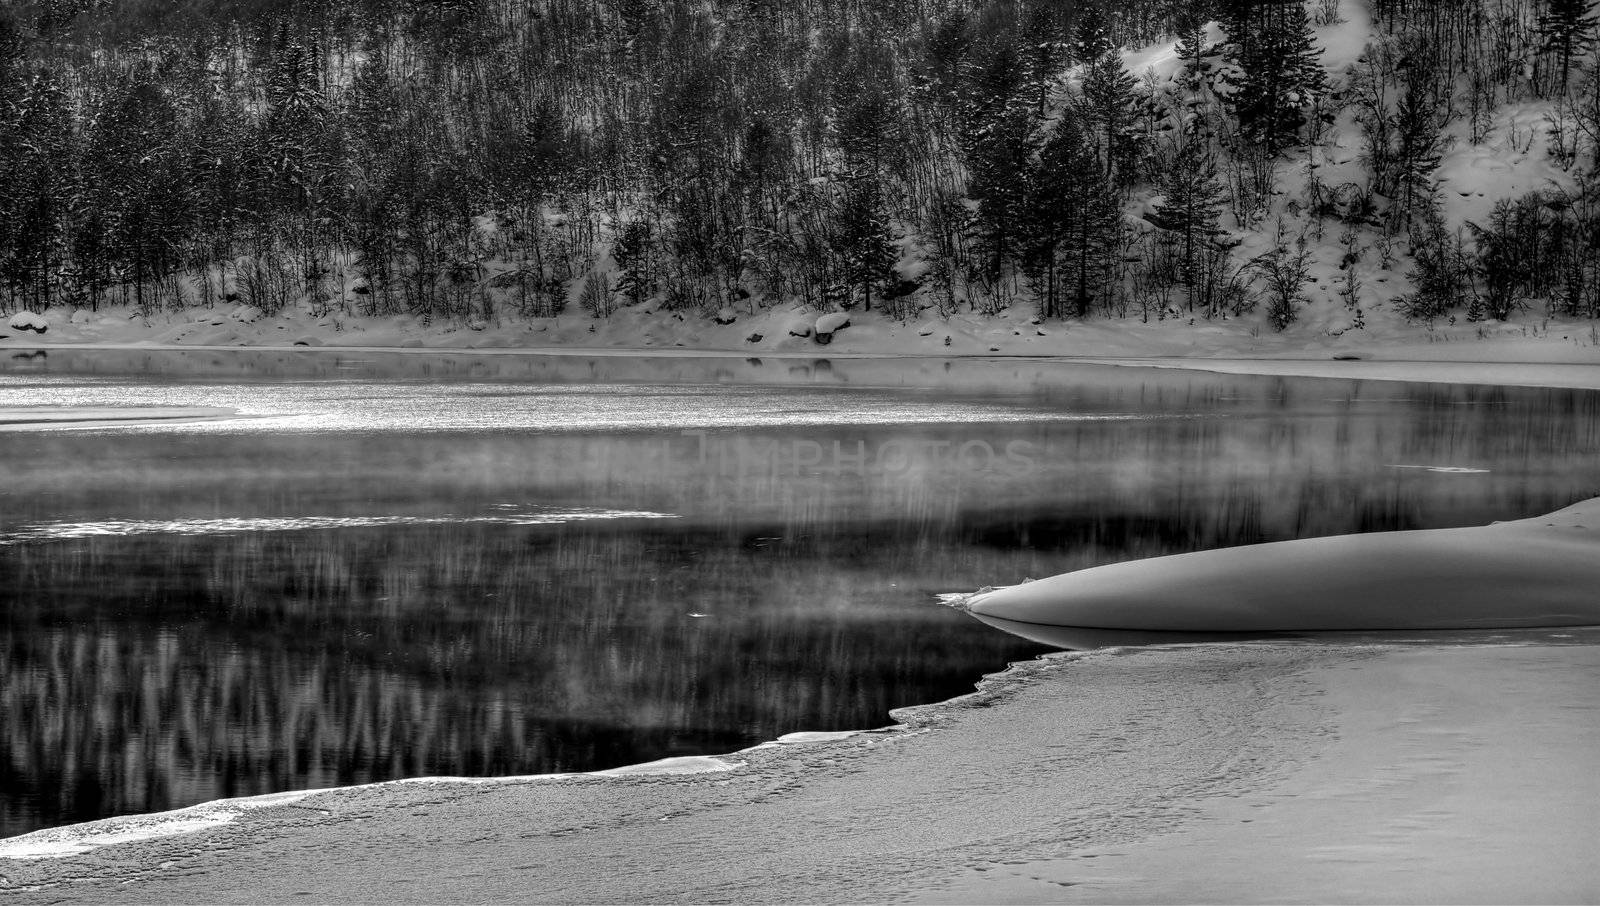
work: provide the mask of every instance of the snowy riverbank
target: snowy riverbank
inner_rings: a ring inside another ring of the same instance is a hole
[[[906,899],[937,902],[1593,902],[1600,888],[1592,857],[1600,760],[1592,691],[1600,677],[1600,648],[1592,631],[1514,634],[1448,644],[1254,644],[1111,650],[1015,667],[966,700],[901,712],[901,730],[759,748],[736,755],[734,771],[611,778],[403,783],[322,792],[187,822],[181,835],[151,837],[52,860],[0,860],[6,901],[340,902],[832,902]]]
[[[136,351],[183,350],[206,352],[243,349],[326,356],[390,353],[410,361],[476,362],[470,367],[493,371],[505,356],[657,359],[663,361],[685,357],[842,363],[854,359],[911,357],[925,360],[996,359],[1002,367],[967,367],[966,379],[1008,379],[1014,360],[1200,369],[1225,373],[1600,389],[1600,335],[1589,321],[1424,326],[1399,322],[1335,336],[1325,330],[1294,328],[1283,334],[1262,334],[1239,322],[1190,326],[1185,322],[1090,321],[1034,325],[1022,313],[905,323],[861,314],[827,346],[783,332],[783,323],[806,321],[798,312],[772,309],[750,317],[758,326],[671,320],[626,311],[600,323],[581,318],[507,323],[479,331],[439,324],[426,327],[406,318],[342,320],[289,316],[244,322],[219,309],[190,316],[160,315],[146,319],[115,312],[83,317],[53,316],[47,334],[0,330],[0,355],[42,364],[51,350],[103,350],[109,367]],[[415,369],[397,365],[394,376],[413,377]],[[760,344],[745,342],[752,332],[764,335]]]

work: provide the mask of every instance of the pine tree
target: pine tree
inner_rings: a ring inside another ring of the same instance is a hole
[[[656,270],[652,248],[652,229],[648,220],[634,219],[625,222],[617,233],[611,256],[618,266],[620,272],[615,289],[634,304],[644,301],[654,293],[656,288]]]
[[[1045,115],[1051,89],[1065,63],[1069,48],[1068,42],[1061,40],[1058,35],[1059,20],[1065,13],[1061,5],[1053,3],[1041,3],[1030,7],[1023,32],[1029,39],[1025,64],[1028,82],[1034,99],[1034,113],[1037,118]]]
[[[1199,94],[1209,90],[1211,79],[1210,49],[1206,41],[1206,19],[1195,10],[1187,8],[1179,12],[1175,27],[1178,38],[1174,52],[1181,63],[1181,83],[1188,92]]]
[[[1082,83],[1082,105],[1086,120],[1093,132],[1099,164],[1107,180],[1114,184],[1126,185],[1133,180],[1135,147],[1130,128],[1136,96],[1137,82],[1126,70],[1118,52],[1108,51],[1091,61],[1086,68]]]
[[[317,50],[297,37],[289,35],[285,27],[280,31],[277,48],[268,59],[265,91],[267,106],[262,147],[266,153],[266,165],[275,182],[289,190],[291,196],[283,202],[291,210],[306,210],[315,204],[330,161],[322,146],[327,127],[328,101],[322,86],[322,59]]]
[[[1192,144],[1186,144],[1177,151],[1168,167],[1164,170],[1159,185],[1162,199],[1147,219],[1166,234],[1176,253],[1179,278],[1187,289],[1187,309],[1192,312],[1198,306],[1209,316],[1215,314],[1220,299],[1211,266],[1212,252],[1226,246],[1219,221],[1222,208],[1223,188],[1218,184],[1215,159],[1210,152],[1201,150]]]
[[[1084,5],[1079,15],[1071,49],[1075,60],[1080,63],[1087,63],[1117,50],[1116,44],[1111,35],[1110,25],[1099,2],[1092,2]]]
[[[968,162],[970,177],[968,195],[979,203],[976,218],[979,248],[984,255],[983,270],[992,280],[1000,275],[1007,260],[1014,254],[1019,235],[1019,215],[1026,191],[1026,179],[1032,147],[1031,139],[1035,123],[1027,109],[1020,106],[1006,113],[978,136]]]
[[[1600,20],[1593,11],[1589,0],[1547,0],[1547,7],[1538,22],[1538,30],[1543,42],[1541,50],[1544,54],[1554,56],[1556,61],[1560,93],[1566,94],[1574,58],[1592,48]]]
[[[1016,106],[1025,102],[1026,71],[1023,62],[1008,35],[993,36],[987,47],[975,50],[968,71],[969,76],[962,98],[962,149],[971,155],[993,130],[996,123],[1006,118]]]
[[[1118,195],[1101,168],[1092,140],[1075,117],[1067,116],[1061,120],[1031,162],[1026,181],[1028,189],[1022,212],[1021,264],[1038,289],[1041,316],[1049,318],[1066,314],[1063,303],[1070,303],[1071,314],[1086,318],[1107,280],[1107,265],[1120,230],[1120,206]]]
[[[72,149],[72,130],[67,98],[55,73],[43,69],[30,78],[12,112],[9,133],[15,149],[4,187],[3,220],[10,239],[0,241],[0,275],[33,306],[42,310],[60,287],[59,270],[65,256],[66,226],[72,183],[69,167]]]
[[[1306,121],[1305,109],[1327,91],[1326,77],[1303,4],[1297,0],[1232,0],[1223,24],[1229,34],[1224,53],[1231,90],[1229,101],[1245,138],[1262,146],[1272,157],[1297,141],[1299,131]]]
[[[849,180],[845,185],[840,205],[837,243],[840,250],[846,282],[861,292],[865,310],[871,310],[874,288],[880,289],[895,279],[893,268],[898,256],[888,225],[888,216],[883,201],[883,191],[877,180],[867,175]]]
[[[863,41],[856,50],[848,71],[839,80],[832,105],[833,137],[843,154],[846,169],[854,174],[868,174],[878,179],[886,168],[898,169],[907,141],[904,115],[898,100],[902,93],[886,48]]]
[[[1388,154],[1395,200],[1390,219],[1395,226],[1404,226],[1434,203],[1436,191],[1434,176],[1443,159],[1445,136],[1442,130],[1451,117],[1451,108],[1429,54],[1418,48],[1408,56],[1411,62],[1404,75],[1404,90],[1395,102],[1392,123],[1394,143]]]

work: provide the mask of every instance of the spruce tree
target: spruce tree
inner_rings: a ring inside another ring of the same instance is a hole
[[[53,71],[41,70],[29,79],[14,109],[8,131],[16,149],[3,187],[5,231],[10,234],[9,242],[0,242],[0,250],[9,247],[9,255],[0,251],[0,271],[26,302],[41,310],[50,303],[53,290],[59,289],[59,270],[65,251],[65,230],[71,186],[70,166],[72,134],[69,108],[62,86]]]
[[[1087,123],[1092,128],[1100,167],[1109,182],[1124,185],[1132,181],[1135,150],[1133,137],[1130,130],[1136,96],[1137,83],[1124,67],[1120,55],[1115,51],[1107,51],[1088,63],[1082,82],[1082,105]]]
[[[871,311],[874,289],[880,289],[894,279],[893,268],[898,256],[888,225],[889,218],[884,204],[882,188],[874,177],[860,176],[846,182],[840,205],[837,240],[841,255],[844,276],[847,282],[861,293],[865,310]]]
[[[1015,252],[1015,244],[1019,237],[1019,217],[1026,190],[1025,175],[1030,165],[1031,138],[1035,123],[1029,111],[1019,103],[978,135],[968,161],[970,176],[968,195],[978,202],[976,218],[979,251],[985,256],[981,268],[992,280],[1000,275],[1006,262]]]
[[[1327,90],[1327,78],[1311,35],[1309,19],[1300,0],[1232,0],[1223,24],[1229,35],[1224,53],[1230,90],[1229,103],[1237,117],[1243,137],[1262,146],[1268,154],[1274,156],[1297,141],[1299,131],[1306,121],[1305,110]]]
[[[1023,266],[1038,289],[1041,316],[1049,318],[1070,314],[1086,318],[1107,281],[1107,265],[1120,231],[1120,205],[1117,192],[1103,170],[1091,137],[1074,115],[1067,115],[1062,118],[1031,162],[1026,181],[1028,192],[1022,211],[1024,234],[1021,257]]]
[[[1111,37],[1110,25],[1104,11],[1098,1],[1085,4],[1079,15],[1071,48],[1075,60],[1080,64],[1089,62],[1117,49],[1115,41]]]
[[[1206,21],[1203,15],[1193,9],[1185,9],[1179,12],[1175,26],[1178,37],[1175,47],[1175,54],[1181,62],[1180,81],[1184,89],[1191,93],[1199,94],[1209,90],[1211,78],[1210,49],[1206,41]]]
[[[1186,288],[1188,310],[1192,312],[1198,304],[1208,315],[1214,314],[1218,298],[1211,266],[1212,252],[1225,246],[1219,221],[1222,208],[1223,189],[1217,181],[1215,159],[1209,151],[1201,150],[1193,144],[1186,144],[1178,150],[1163,173],[1159,185],[1162,199],[1146,219],[1163,231],[1176,253],[1179,279]]]
[[[1559,92],[1566,94],[1574,58],[1589,50],[1595,41],[1599,21],[1589,0],[1547,0],[1547,7],[1538,22],[1538,30],[1543,42],[1541,52],[1555,58]]]

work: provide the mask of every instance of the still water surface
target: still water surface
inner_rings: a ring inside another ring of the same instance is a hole
[[[1045,650],[938,605],[932,595],[1142,556],[1323,534],[1469,524],[1528,516],[1600,493],[1600,395],[1581,392],[1282,379],[1010,361],[680,359],[67,352],[0,362],[0,412],[19,423],[46,407],[159,407],[242,418],[0,431],[0,836],[105,816],[171,808],[215,798],[424,775],[488,775],[600,769],[673,755],[726,752],[789,732],[883,726],[892,708],[962,695],[982,675]]]

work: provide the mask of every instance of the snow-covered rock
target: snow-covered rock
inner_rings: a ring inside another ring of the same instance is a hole
[[[837,312],[822,315],[818,318],[814,326],[815,340],[820,344],[826,344],[832,341],[833,334],[849,326],[850,322],[848,315],[844,313]]]
[[[47,332],[50,325],[45,316],[26,311],[22,311],[12,316],[7,323],[10,328],[16,330],[26,330],[41,334]]]
[[[737,319],[737,314],[732,307],[724,306],[718,311],[714,317],[716,323],[722,325],[726,325],[734,323]]]
[[[833,333],[850,325],[849,315],[841,312],[823,314],[817,320],[815,324],[816,333]]]
[[[93,319],[93,314],[89,310],[83,309],[75,309],[69,317],[69,323],[81,325],[90,323]]]
[[[930,336],[935,332],[935,328],[932,324],[923,326],[918,330],[918,335],[925,337]]]

